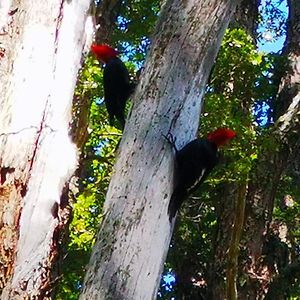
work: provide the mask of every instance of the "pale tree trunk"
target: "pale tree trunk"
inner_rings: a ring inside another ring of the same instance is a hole
[[[173,186],[174,152],[163,136],[170,132],[177,137],[177,147],[181,147],[196,136],[205,85],[223,35],[235,6],[235,1],[198,1],[194,0],[182,1],[176,0],[167,2],[163,7],[141,82],[137,88],[132,110],[128,119],[120,146],[118,158],[108,192],[104,209],[105,216],[99,232],[89,265],[80,299],[155,299],[163,265],[168,249],[173,227],[167,216],[167,208]]]
[[[273,290],[271,299],[275,299],[275,294],[278,299],[285,299],[284,292],[295,277],[300,275],[295,272],[285,275],[280,273],[278,274],[269,266],[265,264],[262,258],[263,252],[263,247],[269,234],[276,192],[282,175],[290,169],[291,159],[298,158],[297,151],[299,151],[300,107],[300,94],[299,90],[300,80],[300,47],[300,34],[299,30],[300,4],[297,0],[288,0],[290,13],[289,14],[287,41],[283,53],[288,57],[288,65],[286,71],[281,80],[277,97],[274,117],[276,121],[273,134],[277,138],[278,142],[277,149],[267,149],[259,159],[251,181],[249,187],[247,203],[247,221],[245,231],[246,245],[248,253],[248,263],[245,267],[248,277],[247,281],[240,293],[241,299],[263,299],[269,292],[269,286],[273,279],[277,277],[282,281],[286,280],[282,290]],[[289,265],[284,269],[288,270]],[[293,263],[290,264],[292,269]]]
[[[47,299],[51,291],[51,282],[50,273],[57,254],[57,238],[64,225],[63,209],[65,205],[61,198],[62,190],[76,166],[76,148],[72,143],[68,134],[73,93],[85,39],[84,31],[86,17],[90,0],[77,0],[69,1],[57,0],[55,1],[11,1],[8,11],[10,17],[1,19],[2,32],[1,39],[2,56],[0,62],[1,81],[0,94],[0,162],[1,166],[0,205],[0,256],[0,270],[2,294],[0,299]],[[1,17],[6,16],[7,12],[1,11]]]

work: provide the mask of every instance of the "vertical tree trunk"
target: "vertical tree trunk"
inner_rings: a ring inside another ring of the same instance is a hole
[[[1,36],[1,46],[4,50],[0,60],[1,83],[0,92],[1,109],[0,114],[0,163],[1,169],[0,204],[1,227],[0,232],[0,261],[1,283],[3,290],[1,299],[47,299],[51,288],[50,272],[56,256],[57,236],[64,223],[61,212],[65,204],[61,196],[62,190],[76,166],[76,149],[70,140],[68,133],[74,87],[85,40],[84,29],[86,15],[90,0],[75,0],[71,1],[57,0],[55,1],[12,1],[9,11],[9,17],[3,26],[4,32]]]
[[[257,35],[258,15],[258,9],[260,4],[260,0],[242,0],[238,6],[234,14],[230,24],[232,26],[236,26],[236,27],[244,29],[249,35],[255,39],[256,39]]]
[[[194,0],[182,1],[176,0],[166,2],[163,8],[141,82],[137,89],[134,104],[128,120],[120,147],[114,174],[110,184],[104,209],[105,217],[101,226],[86,275],[84,286],[80,299],[155,299],[162,269],[172,232],[172,225],[168,222],[167,207],[172,191],[172,181],[174,154],[170,146],[162,136],[172,132],[177,138],[179,148],[196,136],[201,106],[201,101],[207,79],[226,27],[235,6],[235,1],[198,1]]]
[[[244,219],[246,186],[248,185],[244,182],[233,184],[225,184],[219,192],[218,194],[223,196],[218,208],[218,225],[215,236],[213,248],[214,258],[209,267],[208,295],[208,299],[221,300],[228,299],[232,300],[237,298],[237,288],[236,284],[237,276],[237,270],[239,251],[239,244],[243,227]]]
[[[300,36],[298,22],[300,15],[300,3],[296,0],[289,0],[289,7],[288,32],[285,48],[283,52],[287,57],[289,62],[286,71],[281,79],[277,98],[275,103],[274,116],[276,122],[274,128],[273,136],[277,137],[277,145],[271,149],[266,149],[258,161],[249,187],[247,205],[247,219],[245,235],[247,243],[248,257],[248,263],[245,267],[249,278],[240,293],[241,299],[260,299],[264,298],[274,277],[278,276],[265,262],[262,258],[263,250],[263,246],[268,236],[272,215],[276,193],[282,175],[289,167],[290,156],[298,157],[294,154],[299,151],[300,97],[299,89],[300,79],[299,68],[300,70],[300,58],[299,54]],[[289,273],[285,279],[282,273],[279,276],[281,281],[291,281],[296,273],[292,276]],[[283,299],[285,290],[278,290],[275,292],[277,299]],[[289,288],[287,283],[284,288]]]
[[[99,27],[96,33],[96,41],[97,43],[101,43],[105,42],[106,43],[110,41],[110,37],[111,33],[116,21],[122,2],[121,0],[104,0],[97,6],[96,13],[96,24],[100,26]]]
[[[242,182],[238,187],[236,195],[236,206],[234,210],[235,216],[233,223],[232,230],[230,238],[230,244],[227,255],[226,283],[226,293],[227,299],[232,300],[237,300],[237,290],[238,270],[238,260],[240,248],[239,247],[244,224],[245,206],[246,199],[245,198],[247,188],[247,184]]]

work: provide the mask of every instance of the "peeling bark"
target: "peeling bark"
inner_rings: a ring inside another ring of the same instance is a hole
[[[194,0],[182,1],[166,1],[163,8],[141,82],[137,88],[132,110],[126,124],[113,177],[110,184],[104,209],[105,217],[101,226],[86,275],[84,286],[80,299],[155,299],[163,265],[166,256],[173,227],[168,221],[167,208],[172,191],[172,181],[174,153],[162,135],[171,132],[177,137],[178,147],[181,147],[196,136],[201,106],[201,101],[207,79],[223,35],[235,6],[235,1],[198,1]]]
[[[84,28],[89,1],[65,1],[61,0],[40,2],[15,0],[11,4],[10,11],[15,11],[9,23],[6,23],[6,34],[1,36],[1,45],[5,50],[0,62],[1,85],[0,90],[0,125],[0,159],[1,175],[0,196],[1,200],[0,213],[1,218],[0,243],[0,266],[1,284],[4,289],[0,299],[24,299],[28,298],[47,299],[51,290],[50,272],[56,256],[57,240],[57,231],[63,227],[64,221],[61,212],[65,205],[61,200],[62,189],[76,167],[77,153],[76,148],[71,141],[68,134],[73,93],[85,39]]]

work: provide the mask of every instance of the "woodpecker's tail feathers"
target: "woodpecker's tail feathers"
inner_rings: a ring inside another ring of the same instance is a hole
[[[171,222],[174,217],[175,217],[178,210],[180,209],[181,205],[186,197],[186,192],[181,189],[177,188],[176,188],[173,193],[170,200],[168,208],[169,221]]]
[[[175,194],[173,194],[170,201],[169,203],[168,210],[168,214],[170,223],[171,223],[176,214],[177,210],[178,210],[177,208],[176,201],[174,201],[175,196],[174,198],[173,195]]]
[[[129,91],[130,95],[133,94],[136,88],[137,84],[137,83],[133,81],[129,83]]]

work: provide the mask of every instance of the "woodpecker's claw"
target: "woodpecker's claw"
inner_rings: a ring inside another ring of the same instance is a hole
[[[177,153],[178,151],[178,150],[176,146],[176,137],[173,136],[172,133],[169,132],[167,135],[162,134],[162,135],[172,146],[175,150]]]

